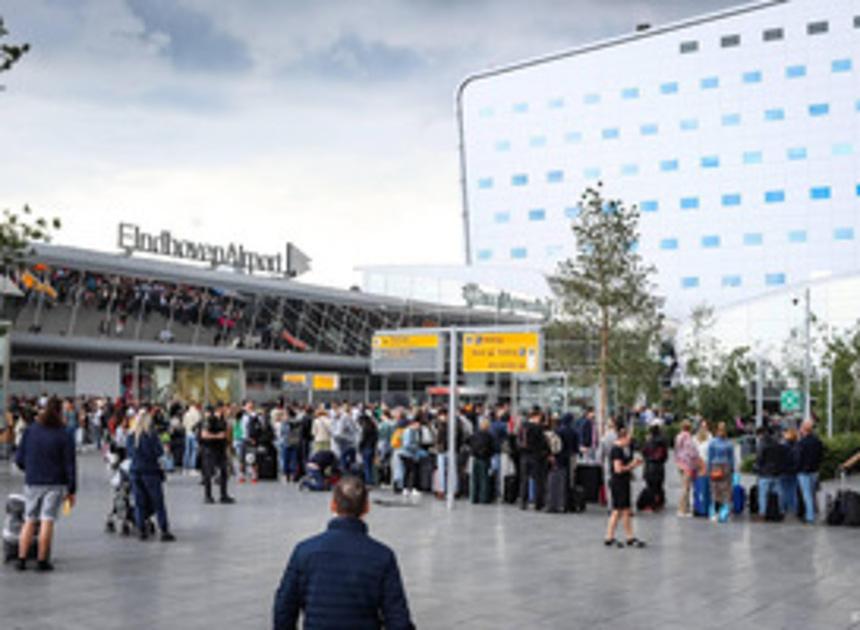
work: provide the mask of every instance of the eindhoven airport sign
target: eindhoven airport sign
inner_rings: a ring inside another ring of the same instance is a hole
[[[287,243],[285,252],[274,254],[262,254],[247,249],[241,244],[218,245],[176,237],[168,230],[162,230],[157,233],[144,232],[138,225],[120,222],[118,230],[118,245],[126,254],[131,255],[136,252],[163,256],[177,259],[209,264],[213,267],[227,266],[249,273],[261,272],[295,277],[309,270],[311,259],[291,243]]]

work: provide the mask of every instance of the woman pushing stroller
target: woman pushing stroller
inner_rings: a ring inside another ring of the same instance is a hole
[[[164,500],[162,485],[165,477],[160,461],[164,454],[162,443],[153,425],[153,420],[148,408],[143,408],[138,416],[133,431],[129,436],[126,444],[128,456],[131,461],[130,476],[135,505],[135,517],[140,539],[145,541],[148,537],[146,522],[149,514],[155,513],[161,534],[160,541],[169,542],[176,540],[169,529],[166,506]]]

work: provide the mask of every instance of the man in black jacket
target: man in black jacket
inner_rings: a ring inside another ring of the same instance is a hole
[[[777,441],[770,429],[763,429],[761,436],[757,456],[757,468],[759,477],[758,486],[759,516],[764,516],[767,511],[767,500],[770,492],[776,493],[779,499],[779,504],[782,505],[781,488],[779,482],[780,477],[786,469],[786,448]]]
[[[472,503],[486,504],[491,502],[491,492],[490,473],[491,461],[496,449],[495,439],[490,432],[490,421],[488,417],[481,417],[479,424],[479,430],[471,436],[470,443],[472,459],[471,490],[471,497]]]
[[[823,455],[823,446],[820,440],[814,432],[814,423],[810,420],[805,420],[800,427],[801,438],[798,443],[799,457],[799,470],[797,474],[798,484],[803,498],[805,511],[804,520],[811,524],[815,522],[815,492],[818,480],[818,475]]]
[[[541,409],[535,407],[531,412],[527,421],[522,424],[518,433],[518,445],[520,449],[520,508],[525,511],[528,507],[528,488],[530,479],[534,479],[535,489],[535,509],[539,511],[543,509],[544,505],[548,460],[550,453],[549,445],[544,434]]]

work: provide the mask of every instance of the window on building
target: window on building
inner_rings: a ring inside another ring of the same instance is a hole
[[[703,156],[700,161],[701,168],[706,169],[714,168],[718,168],[720,164],[719,156]]]
[[[837,143],[832,146],[832,154],[835,156],[845,156],[853,154],[853,145],[850,143]]]
[[[693,131],[699,129],[699,123],[698,119],[691,118],[689,119],[682,119],[680,123],[680,127],[682,131]]]
[[[528,174],[514,174],[511,178],[511,182],[512,186],[526,186],[528,183]]]
[[[503,212],[496,212],[494,215],[494,223],[499,224],[506,224],[510,222],[510,212],[505,211]]]
[[[480,178],[478,181],[478,189],[489,189],[493,188],[494,182],[493,177],[487,177],[485,178]]]
[[[761,164],[763,161],[763,155],[761,151],[747,151],[743,153],[742,160],[744,164],[748,165]]]
[[[618,139],[620,136],[620,130],[617,128],[607,128],[602,130],[601,135],[604,140]]]
[[[625,164],[621,166],[620,172],[622,176],[635,176],[639,174],[639,165],[630,163],[632,164]]]
[[[807,71],[805,65],[793,65],[786,68],[786,77],[790,79],[799,78],[805,77]]]
[[[589,105],[595,105],[599,103],[601,99],[599,94],[594,93],[591,93],[584,95],[583,100],[584,104]]]
[[[681,285],[682,289],[691,289],[699,287],[699,278],[694,276],[690,276],[686,277],[681,277]]]
[[[860,184],[857,184],[855,192],[856,194],[856,196],[860,197]]]
[[[716,248],[720,247],[720,237],[716,235],[706,235],[701,238],[701,246],[704,248]]]
[[[853,62],[849,57],[844,59],[839,59],[831,61],[831,69],[833,73],[843,73],[850,72],[853,68]]]
[[[816,103],[808,106],[809,115],[813,117],[818,117],[825,116],[829,114],[830,110],[829,104],[825,103]]]
[[[727,275],[722,277],[722,286],[726,288],[736,288],[741,286],[742,280],[740,275]]]
[[[533,209],[528,211],[528,217],[529,221],[544,221],[546,218],[546,213],[545,209],[539,208],[537,209]]]
[[[550,245],[545,248],[547,258],[556,258],[560,257],[563,253],[564,249],[562,245],[555,244],[557,245]]]
[[[513,259],[525,259],[527,256],[527,249],[524,247],[517,247],[510,250],[510,257]]]
[[[679,84],[676,82],[668,82],[661,84],[660,89],[661,94],[668,95],[677,94],[679,90]]]
[[[826,21],[818,21],[807,24],[807,34],[811,35],[826,34],[829,30],[829,23]]]
[[[680,201],[680,206],[682,210],[692,210],[699,209],[700,205],[700,201],[698,197],[683,197]]]
[[[575,131],[571,131],[573,132],[568,132],[565,136],[565,141],[569,144],[578,144],[582,142],[583,136],[581,132]]]
[[[590,180],[599,179],[601,176],[602,170],[598,167],[588,167],[584,169],[583,174],[584,178]]]
[[[734,34],[721,37],[721,47],[723,48],[738,47],[741,43],[741,36],[738,34]]]
[[[715,89],[719,87],[719,78],[715,76],[701,78],[700,85],[701,89],[705,90],[710,89]]]
[[[492,259],[492,250],[488,249],[482,249],[477,251],[477,256],[478,260],[484,260],[484,261]]]
[[[788,232],[788,240],[790,243],[794,243],[798,244],[807,242],[807,234],[806,230],[793,230]]]
[[[743,83],[750,84],[761,83],[763,78],[762,71],[749,71],[742,74],[742,79]]]
[[[854,240],[854,229],[851,227],[839,227],[833,230],[834,239],[842,241],[850,240]]]
[[[631,100],[638,99],[640,95],[640,88],[632,87],[622,89],[621,96],[623,100]]]
[[[657,123],[647,123],[640,126],[640,131],[641,135],[646,136],[650,136],[657,135],[659,130]]]
[[[580,208],[577,206],[570,206],[565,208],[565,216],[569,219],[575,219],[579,216],[580,212]]]
[[[484,107],[479,110],[479,117],[484,118],[489,118],[493,116],[495,112],[493,107]]]
[[[732,113],[723,115],[721,121],[723,126],[737,126],[741,124],[741,115],[738,113]]]
[[[820,186],[818,187],[814,187],[810,189],[810,198],[813,200],[827,200],[831,198],[831,188],[828,186]]]
[[[685,41],[680,44],[680,53],[683,54],[696,53],[699,49],[699,41]]]
[[[785,201],[785,192],[782,190],[773,190],[765,192],[765,203],[769,204],[782,203]]]
[[[741,194],[737,193],[723,194],[721,200],[723,206],[725,207],[740,206],[742,199]]]
[[[47,382],[74,382],[74,364],[69,362],[47,361],[43,365],[44,380]]]
[[[788,160],[792,161],[796,161],[805,160],[807,157],[807,149],[804,147],[792,147],[787,150],[787,156]]]
[[[764,117],[766,121],[783,121],[785,118],[785,113],[784,109],[780,108],[773,108],[771,109],[765,110]]]
[[[765,275],[765,284],[768,286],[778,286],[786,284],[786,273],[770,273]]]
[[[677,238],[665,238],[660,241],[660,249],[665,250],[677,250],[679,245]]]
[[[781,28],[771,28],[763,31],[763,41],[768,42],[780,41],[784,39],[784,30]]]
[[[546,146],[547,140],[546,136],[540,135],[542,136],[535,136],[531,137],[529,142],[529,146],[533,148],[541,148]]]
[[[10,367],[10,372],[9,379],[15,381],[21,381],[38,382],[43,380],[42,366],[41,361],[26,360],[12,360]]]
[[[514,113],[527,113],[529,108],[528,107],[528,103],[522,102],[514,104],[512,108]]]
[[[657,212],[659,209],[659,202],[656,200],[645,200],[640,203],[640,209],[644,212]]]
[[[502,140],[495,143],[495,150],[499,152],[505,152],[510,151],[511,145],[510,141],[506,140]]]
[[[746,246],[759,246],[763,244],[763,235],[760,233],[746,233],[743,237],[743,244]]]
[[[549,109],[560,109],[564,107],[565,102],[563,98],[555,98],[549,100],[547,105]]]
[[[553,170],[548,172],[546,177],[547,179],[547,183],[559,183],[563,182],[564,178],[564,172],[561,170]]]
[[[679,161],[676,159],[669,160],[664,160],[660,162],[660,170],[664,172],[671,172],[678,171],[679,167]]]

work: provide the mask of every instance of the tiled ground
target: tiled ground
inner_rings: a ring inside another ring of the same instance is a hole
[[[601,543],[606,514],[594,508],[584,515],[527,514],[507,506],[475,507],[461,504],[449,515],[441,502],[426,498],[413,508],[375,507],[369,518],[371,533],[396,548],[418,628],[766,628],[843,629],[860,626],[860,530],[802,526],[797,524],[761,525],[742,521],[720,526],[696,519],[680,520],[671,515],[638,517],[639,534],[651,543],[647,550],[606,550]],[[323,528],[327,520],[327,495],[304,493],[274,482],[235,488],[236,506],[205,506],[194,478],[172,478],[167,488],[170,515],[179,541],[172,545],[125,539],[102,532],[109,491],[102,465],[93,454],[82,457],[82,481],[78,508],[58,526],[54,574],[16,573],[10,565],[0,571],[0,626],[3,630],[132,628],[216,630],[270,628],[272,595],[294,542]],[[3,496],[22,482],[0,461],[0,492]]]

